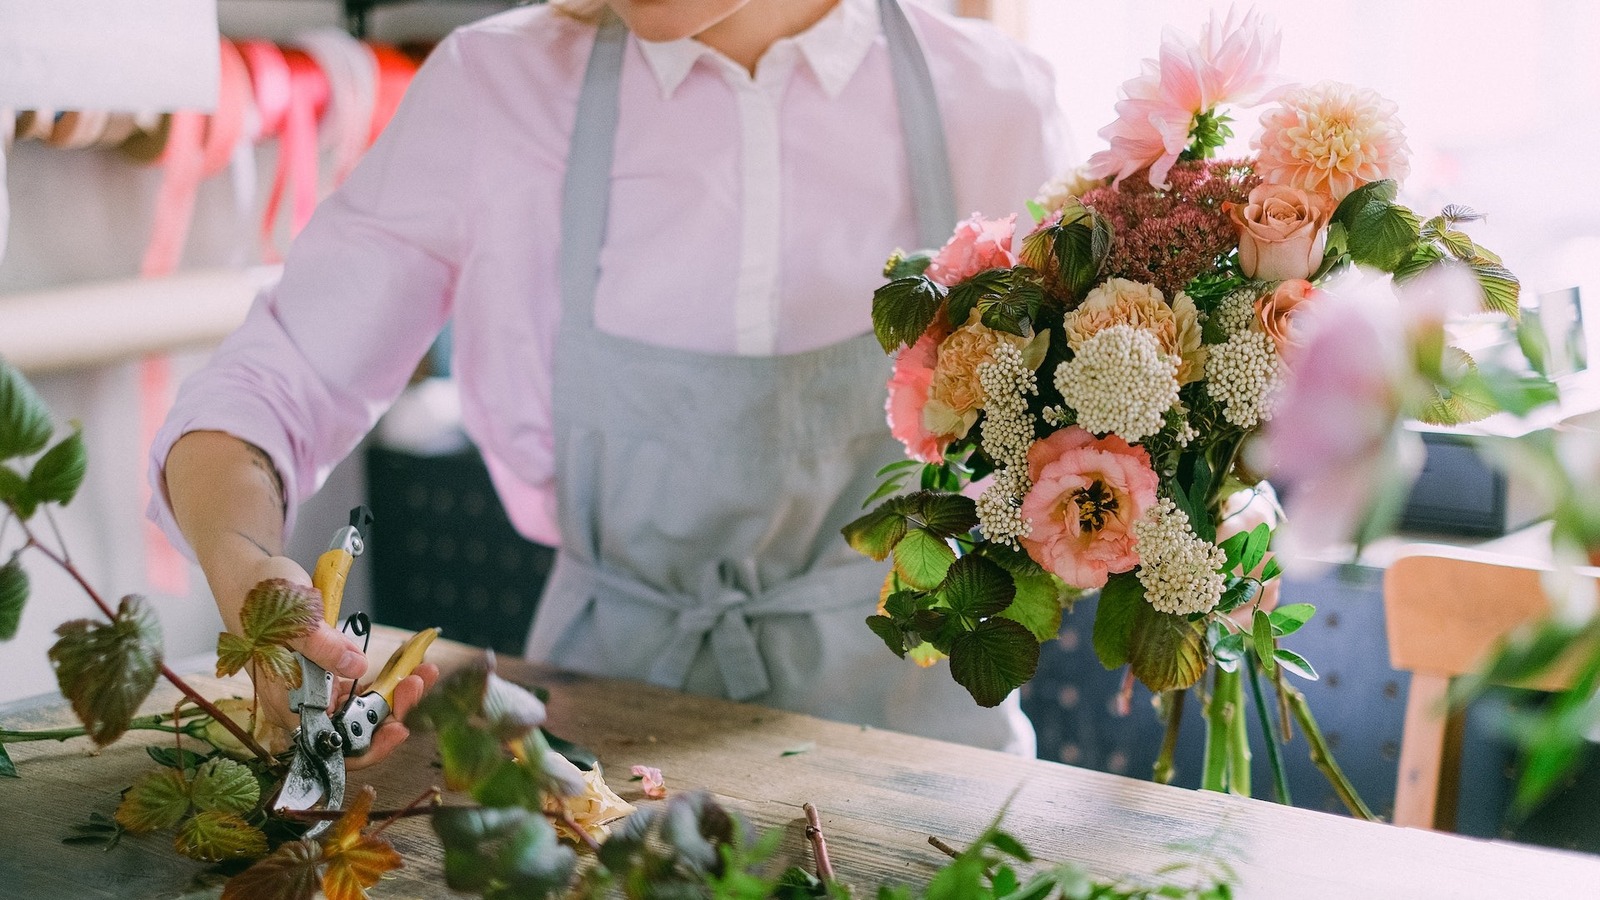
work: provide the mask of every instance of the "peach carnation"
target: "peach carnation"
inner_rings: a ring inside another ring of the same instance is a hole
[[[1336,82],[1327,81],[1290,91],[1261,117],[1262,132],[1252,142],[1260,154],[1255,171],[1268,183],[1289,185],[1339,200],[1365,184],[1384,179],[1402,181],[1409,173],[1409,148],[1393,102],[1368,89]]]
[[[1024,367],[1033,371],[1041,364],[1048,345],[1048,332],[1043,332],[1030,339],[995,330],[982,325],[975,310],[971,320],[946,338],[938,346],[937,357],[930,379],[928,398],[922,412],[922,425],[927,432],[953,440],[967,435],[988,398],[979,377],[979,366],[993,361],[996,347],[1009,342],[1022,352]]]
[[[1103,588],[1110,574],[1131,571],[1139,562],[1132,527],[1156,501],[1158,480],[1146,451],[1112,435],[1098,439],[1079,426],[1069,426],[1034,444],[1028,453],[1028,467],[1033,486],[1022,500],[1022,514],[1032,531],[1019,542],[1035,561],[1073,587]]]
[[[1119,278],[1112,278],[1093,288],[1078,308],[1065,316],[1064,329],[1070,346],[1076,353],[1084,341],[1112,325],[1125,324],[1153,334],[1163,352],[1180,360],[1177,376],[1180,385],[1198,380],[1203,375],[1205,355],[1197,309],[1191,298],[1180,290],[1169,307],[1160,289],[1153,286]]]

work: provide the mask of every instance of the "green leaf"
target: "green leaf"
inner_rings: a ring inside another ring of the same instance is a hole
[[[904,582],[919,590],[930,590],[938,586],[957,559],[955,551],[942,539],[921,528],[911,528],[895,547],[893,553],[895,570]]]
[[[1450,255],[1463,262],[1469,262],[1478,255],[1478,248],[1469,236],[1459,230],[1446,230],[1439,235],[1440,242]]]
[[[1276,557],[1267,560],[1261,574],[1260,579],[1263,583],[1268,582],[1278,577],[1282,574],[1282,569]]]
[[[1253,648],[1266,674],[1270,676],[1276,672],[1276,661],[1274,655],[1276,644],[1271,621],[1267,613],[1258,608],[1254,610],[1252,621],[1252,640]]]
[[[932,262],[932,255],[926,251],[921,250],[909,253],[897,250],[886,263],[882,273],[884,277],[894,279],[911,278],[921,276]]]
[[[0,460],[30,455],[43,449],[49,441],[52,431],[47,408],[21,373],[4,360],[0,358]]]
[[[907,515],[914,524],[919,524],[938,537],[948,538],[968,534],[978,523],[975,501],[968,497],[958,494],[927,492],[920,492],[906,497]]]
[[[881,638],[891,651],[901,658],[905,658],[906,650],[904,632],[892,619],[885,616],[875,615],[866,618],[866,623],[870,629]]]
[[[1224,614],[1228,613],[1253,601],[1261,591],[1261,584],[1253,578],[1235,577],[1230,580],[1219,600],[1217,611]]]
[[[1275,636],[1285,636],[1296,632],[1314,616],[1316,610],[1315,606],[1309,603],[1295,603],[1281,606],[1273,610],[1269,615]]]
[[[0,744],[0,777],[19,778],[21,777],[3,744]]]
[[[201,811],[212,811],[242,815],[254,810],[260,799],[260,785],[254,774],[247,766],[226,757],[219,757],[211,760],[198,769],[190,789],[193,803]]]
[[[1340,203],[1331,218],[1335,221],[1345,222],[1347,226],[1352,223],[1362,210],[1369,205],[1376,202],[1392,203],[1398,197],[1398,183],[1392,179],[1384,179],[1366,184],[1347,195]]]
[[[980,301],[987,300],[992,301],[1005,297],[1011,289],[1011,269],[990,269],[978,273],[959,284],[951,287],[947,296],[946,305],[947,316],[951,324],[958,327],[966,324],[973,309],[979,306]]]
[[[914,343],[931,325],[944,299],[944,288],[924,277],[898,278],[878,288],[874,294],[872,312],[875,334],[885,352],[892,352],[898,347]]]
[[[1500,313],[1516,320],[1520,314],[1520,283],[1515,274],[1503,265],[1477,257],[1468,263],[1482,290],[1482,305],[1485,310]]]
[[[75,429],[72,433],[47,451],[34,463],[28,478],[29,495],[38,502],[52,502],[62,505],[68,504],[76,494],[84,479],[87,465],[87,454],[80,430]]]
[[[1458,224],[1481,220],[1485,217],[1470,207],[1456,204],[1449,204],[1441,212],[1440,217],[1452,224]]]
[[[1141,607],[1145,606],[1143,586],[1133,574],[1112,575],[1100,594],[1093,630],[1093,645],[1101,664],[1108,670],[1117,668],[1128,663],[1135,619]]]
[[[1241,565],[1243,573],[1247,574],[1254,571],[1262,562],[1268,550],[1272,531],[1271,527],[1265,523],[1260,523],[1247,534],[1247,541],[1242,553]]]
[[[1041,644],[1058,636],[1062,620],[1064,585],[1056,578],[1046,573],[1020,576],[1012,573],[1015,585],[1015,599],[1000,615],[1025,626]]]
[[[188,812],[190,807],[189,786],[179,771],[172,769],[161,769],[148,773],[132,785],[124,795],[115,815],[116,821],[130,832],[143,833],[174,827]]]
[[[966,689],[981,707],[995,707],[1013,691],[1032,678],[1037,668],[1039,653],[1039,644],[1027,629],[1012,620],[995,617],[979,623],[975,629],[961,632],[954,637],[949,656],[952,677]]]
[[[971,631],[982,620],[999,614],[1011,605],[1017,591],[1010,575],[994,562],[978,555],[967,555],[956,561],[949,568],[949,574],[939,586],[938,594],[948,606],[952,615],[961,619],[961,629]]]
[[[256,674],[266,676],[291,688],[300,686],[301,672],[298,661],[289,647],[291,643],[311,633],[321,619],[321,602],[314,588],[284,579],[262,580],[250,590],[240,611],[242,636],[224,632],[218,636],[216,676],[224,678],[251,666]]]
[[[148,756],[159,765],[185,772],[197,769],[206,761],[206,757],[187,749],[176,747],[148,745],[145,749]]]
[[[60,637],[48,651],[61,690],[97,745],[106,746],[127,730],[129,722],[153,686],[161,665],[161,631],[154,615],[139,596],[130,595],[122,599],[114,621],[103,624],[84,619],[66,622],[55,631]]]
[[[438,742],[446,786],[453,790],[468,790],[489,776],[505,758],[499,741],[487,731],[464,724],[449,724],[438,731]]]
[[[842,532],[846,540],[854,550],[875,560],[885,560],[907,533],[907,523],[904,515],[897,511],[896,502],[904,498],[894,498],[874,510],[844,526]]]
[[[1200,679],[1208,663],[1208,655],[1201,626],[1185,617],[1157,611],[1147,603],[1140,603],[1135,614],[1129,648],[1129,662],[1136,677],[1154,693],[1190,687]]]
[[[445,870],[447,885],[455,890],[481,893],[496,897],[542,897],[555,894],[567,885],[576,866],[576,855],[560,843],[552,826],[540,815],[521,808],[448,808],[435,811],[432,824],[446,851]]]
[[[1245,546],[1250,536],[1250,532],[1238,532],[1216,545],[1225,554],[1225,561],[1223,567],[1223,572],[1248,571],[1241,566],[1244,554]]]
[[[485,760],[487,768],[470,783],[470,792],[471,797],[484,807],[497,807],[518,806],[528,808],[540,808],[544,795],[545,783],[531,760],[521,763],[503,756]]]
[[[174,843],[179,853],[190,858],[210,862],[219,862],[224,860],[259,857],[267,854],[268,846],[265,834],[239,816],[224,812],[202,811],[186,820],[179,829]]]
[[[1319,675],[1309,662],[1297,653],[1284,648],[1279,648],[1274,651],[1273,656],[1276,662],[1286,670],[1305,679],[1313,681],[1318,680]]]
[[[1396,283],[1403,284],[1412,280],[1445,258],[1445,253],[1430,244],[1421,244],[1414,248],[1411,252],[1395,269],[1393,273]]]
[[[1361,208],[1349,226],[1349,248],[1352,259],[1359,264],[1370,265],[1392,273],[1408,259],[1417,245],[1420,220],[1412,211],[1401,205],[1385,201],[1374,201]]]
[[[29,595],[29,579],[17,556],[13,555],[5,565],[0,567],[0,640],[8,641],[14,638],[19,627],[22,613]]]
[[[1241,632],[1230,632],[1222,635],[1211,644],[1214,659],[1217,665],[1225,671],[1231,672],[1236,671],[1245,654],[1245,634]]]

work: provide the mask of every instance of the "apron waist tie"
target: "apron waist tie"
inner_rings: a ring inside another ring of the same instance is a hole
[[[710,636],[712,652],[729,699],[747,701],[771,689],[766,666],[751,628],[751,620],[771,615],[799,615],[857,607],[865,614],[876,595],[862,595],[862,587],[882,581],[883,565],[866,558],[813,572],[763,589],[749,589],[733,583],[725,571],[709,570],[697,593],[669,593],[658,590],[631,577],[563,554],[562,565],[569,568],[567,574],[589,583],[595,603],[614,602],[633,603],[671,612],[675,615],[674,633],[652,665],[646,680],[654,684],[681,690],[706,635]]]

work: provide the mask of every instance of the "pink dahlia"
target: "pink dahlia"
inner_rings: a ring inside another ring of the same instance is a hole
[[[1079,426],[1071,426],[1035,443],[1028,452],[1028,467],[1033,486],[1023,498],[1021,514],[1031,525],[1031,533],[1019,541],[1035,561],[1070,585],[1084,589],[1104,587],[1110,574],[1130,571],[1139,563],[1132,527],[1156,501],[1158,480],[1146,451],[1114,435],[1098,439]]]
[[[1401,181],[1409,174],[1410,150],[1394,103],[1368,89],[1331,81],[1292,90],[1261,117],[1262,130],[1252,142],[1260,154],[1254,170],[1267,183],[1287,185],[1331,197],[1336,202],[1366,183],[1386,179]]]
[[[1159,60],[1143,59],[1141,75],[1122,84],[1123,99],[1116,104],[1118,118],[1098,133],[1110,146],[1090,157],[1086,174],[1092,178],[1114,177],[1117,182],[1147,167],[1149,184],[1166,189],[1168,172],[1188,144],[1195,117],[1228,102],[1248,106],[1261,102],[1277,81],[1276,70],[1281,35],[1269,29],[1255,11],[1237,19],[1231,11],[1221,22],[1213,11],[1197,42],[1189,42],[1171,28],[1164,30]]]
[[[993,268],[1011,268],[1018,262],[1011,249],[1016,218],[1015,213],[1004,219],[985,219],[975,212],[970,218],[958,224],[953,235],[930,263],[925,273],[928,279],[945,286],[952,286],[982,271]]]

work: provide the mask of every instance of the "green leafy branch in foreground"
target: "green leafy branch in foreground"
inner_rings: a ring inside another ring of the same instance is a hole
[[[0,566],[0,640],[14,639],[30,592],[30,580],[21,560],[26,552],[42,556],[71,577],[105,618],[72,620],[57,628],[58,639],[47,651],[61,690],[93,741],[103,747],[127,731],[159,675],[165,679],[266,763],[272,756],[248,733],[163,663],[160,625],[142,596],[124,596],[113,609],[70,559],[55,523],[50,507],[67,505],[77,494],[87,471],[86,449],[79,428],[52,445],[54,429],[47,408],[21,373],[0,358],[0,542],[14,521],[20,529],[22,542]],[[43,538],[33,523],[40,517],[47,521],[55,535],[54,547]],[[0,774],[16,774],[0,743]]]

